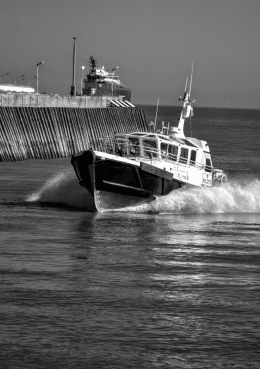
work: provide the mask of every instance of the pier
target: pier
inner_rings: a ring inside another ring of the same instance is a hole
[[[147,131],[148,129],[144,113],[142,109],[131,107],[124,108],[122,107],[97,107],[85,108],[80,106],[66,107],[55,106],[50,107],[46,105],[24,106],[20,102],[19,106],[14,105],[8,106],[0,105],[0,161],[14,161],[30,159],[40,159],[61,158],[66,157],[91,147],[98,150],[100,145],[100,137],[110,137],[117,133],[124,132],[129,133],[135,131]]]

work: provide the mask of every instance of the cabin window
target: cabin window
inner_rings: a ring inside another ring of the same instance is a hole
[[[143,146],[144,156],[149,158],[156,157],[157,155],[157,142],[155,140],[151,140],[145,139],[143,141]]]
[[[169,145],[168,149],[169,159],[173,160],[171,161],[175,161],[177,160],[178,152],[178,146],[173,145]]]
[[[187,163],[189,150],[185,148],[181,148],[180,161],[181,163],[185,163],[185,164]]]
[[[167,158],[168,154],[168,144],[164,143],[161,143],[161,158]]]
[[[206,158],[206,164],[205,171],[210,172],[212,171],[212,167],[211,160],[210,158]]]
[[[129,154],[132,156],[136,156],[140,155],[139,141],[138,139],[133,137],[129,137]]]
[[[190,165],[195,165],[196,161],[196,156],[197,152],[195,150],[191,150],[190,159]]]

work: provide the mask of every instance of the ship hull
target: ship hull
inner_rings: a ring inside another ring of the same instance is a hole
[[[131,90],[125,86],[119,85],[114,84],[106,82],[96,82],[92,81],[94,82],[86,82],[85,85],[85,90],[84,88],[83,93],[84,95],[93,96],[110,96],[111,98],[116,97],[122,96],[123,101],[124,100],[131,101]]]
[[[136,206],[152,201],[158,196],[166,195],[170,192],[183,186],[185,184],[172,179],[173,178],[159,170],[157,171],[149,165],[142,165],[135,161],[129,162],[111,158],[105,158],[101,156],[97,156],[93,151],[89,150],[72,157],[72,164],[79,180],[80,185],[86,188],[92,196],[94,201],[96,211],[104,211]]]

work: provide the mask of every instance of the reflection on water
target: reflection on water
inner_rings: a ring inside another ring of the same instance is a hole
[[[259,239],[260,223],[260,182],[255,178],[234,179],[223,187],[208,189],[182,189],[149,204],[116,212],[96,213],[87,210],[91,207],[87,191],[80,187],[70,167],[69,159],[2,164],[0,211],[0,291],[1,295],[0,312],[0,367],[7,368],[132,368],[258,368],[260,358],[258,346],[259,336],[260,296],[259,287],[260,243]]]
[[[1,295],[0,315],[1,333],[1,363],[8,363],[11,368],[19,367],[21,362],[25,368],[66,367],[148,368],[167,367],[185,368],[210,367],[231,368],[234,362],[245,368],[248,362],[253,366],[260,360],[254,345],[259,338],[259,240],[260,218],[258,213],[220,214],[168,214],[127,212],[119,213],[96,213],[30,202],[22,206],[8,205],[8,213],[4,212],[7,205],[1,207],[1,251],[0,255]]]

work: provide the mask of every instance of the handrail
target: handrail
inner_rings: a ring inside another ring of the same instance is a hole
[[[165,153],[163,157],[162,152],[156,148],[147,146],[139,147],[139,145],[135,145],[130,141],[126,138],[103,137],[99,139],[99,146],[101,150],[107,153],[123,157],[129,157],[135,160],[139,157],[149,159],[152,161],[157,160],[161,161],[162,160],[169,161],[179,166],[186,167],[194,167],[198,169],[203,169],[209,173],[213,173],[214,169],[213,167],[189,160],[186,158],[173,154],[169,153]],[[144,152],[148,153],[148,157],[141,154]]]
[[[77,108],[100,107],[107,107],[109,100],[112,96],[74,96],[68,95],[50,94],[24,93],[17,93],[11,92],[9,93],[0,93],[0,106],[5,107],[70,107]],[[121,100],[117,96],[112,99],[117,100]]]

